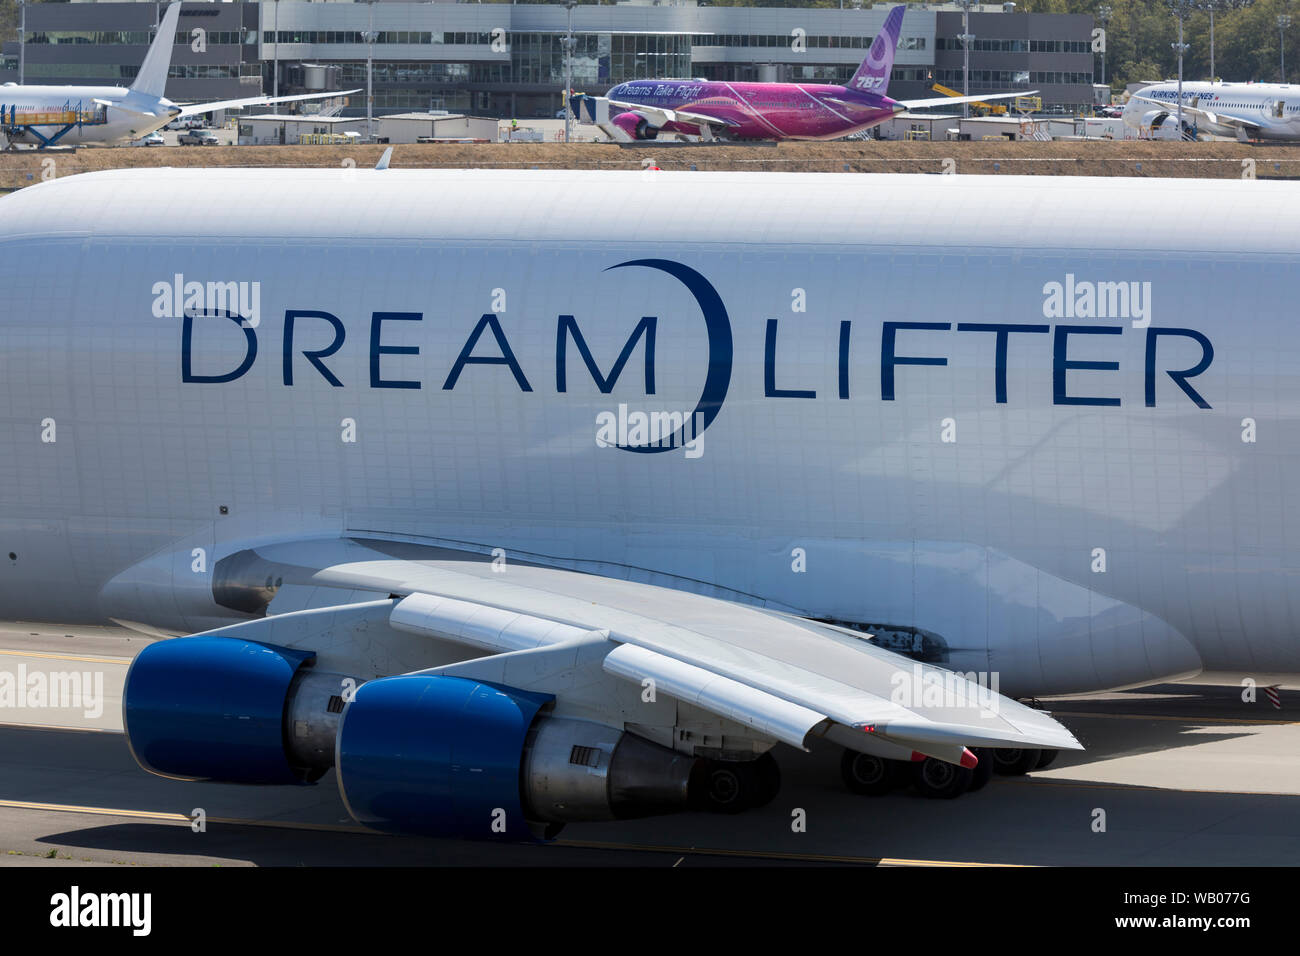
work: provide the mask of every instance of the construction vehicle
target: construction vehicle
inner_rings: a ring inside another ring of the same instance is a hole
[[[1020,96],[1011,101],[1011,106],[1001,103],[989,103],[976,101],[969,104],[971,114],[975,116],[997,116],[1006,115],[1012,110],[1018,113],[1026,113],[1038,111],[1042,109],[1041,97],[1033,96]],[[937,83],[933,83],[930,88],[941,94],[952,97],[962,97],[962,93]]]

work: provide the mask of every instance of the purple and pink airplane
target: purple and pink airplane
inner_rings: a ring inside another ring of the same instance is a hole
[[[829,140],[866,130],[908,109],[952,105],[1029,95],[1033,92],[896,101],[886,95],[906,7],[893,6],[861,65],[846,85],[680,80],[636,80],[617,85],[607,93],[612,124],[622,135],[633,140],[653,140],[662,132],[704,139]]]

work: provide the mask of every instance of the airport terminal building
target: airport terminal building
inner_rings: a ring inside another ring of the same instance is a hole
[[[435,110],[508,118],[551,117],[561,108],[569,12],[563,4],[322,0],[259,0],[255,2],[186,2],[182,11],[167,93],[173,100],[188,102],[366,86],[369,56],[375,115]],[[598,95],[626,80],[662,77],[840,83],[849,80],[883,22],[889,5],[820,9],[709,6],[704,0],[636,0],[611,4],[579,3],[572,9],[574,90]],[[970,93],[1038,89],[1047,110],[1069,112],[1092,102],[1094,56],[1090,51],[1091,15],[1015,13],[1013,4],[971,6]],[[22,64],[24,83],[129,85],[142,59],[163,4],[152,2],[92,2],[28,4]],[[889,93],[896,98],[931,97],[934,82],[963,89],[962,13],[956,5],[912,4],[905,19]],[[0,82],[19,81],[19,44],[7,43]],[[352,96],[343,114],[365,115],[365,95]]]

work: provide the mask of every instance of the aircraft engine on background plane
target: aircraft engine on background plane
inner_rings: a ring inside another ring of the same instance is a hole
[[[651,140],[656,138],[660,128],[649,123],[645,118],[634,112],[629,111],[617,115],[613,118],[612,122],[634,139],[641,140]]]
[[[758,803],[726,804],[726,770],[713,760],[688,756],[612,727],[589,721],[550,716],[553,697],[463,678],[421,672],[360,682],[345,675],[314,670],[315,653],[225,637],[198,636],[162,641],[143,649],[131,666],[123,693],[124,727],[133,756],[148,771],[172,778],[246,784],[310,784],[334,767],[343,801],[356,821],[382,831],[462,838],[553,838],[566,822],[614,820],[668,813],[689,808],[735,811]],[[752,772],[761,776],[776,769],[769,756],[752,762]],[[774,797],[779,780],[771,777],[764,789]]]
[[[1153,109],[1142,114],[1141,124],[1143,128],[1159,129],[1167,124],[1172,128],[1177,122],[1176,113],[1167,110]]]

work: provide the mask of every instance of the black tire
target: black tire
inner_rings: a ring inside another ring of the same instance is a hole
[[[1034,769],[1044,769],[1050,766],[1055,761],[1060,751],[1056,749],[1045,749],[1040,751],[1040,755]]]
[[[779,766],[769,750],[754,761],[752,766],[757,778],[750,807],[755,809],[763,807],[771,803],[779,793],[781,784],[781,776]]]
[[[729,814],[739,813],[746,809],[748,804],[745,798],[746,780],[748,775],[740,764],[717,761],[704,772],[704,791],[702,795],[704,806],[709,812]]]
[[[1000,748],[993,751],[995,772],[1001,775],[1012,776],[1023,775],[1035,769],[1039,759],[1040,751],[1036,749],[1010,749]]]
[[[896,790],[906,782],[910,770],[907,762],[882,758],[846,749],[842,753],[840,765],[841,775],[846,786],[851,792],[862,795],[879,796]]]
[[[775,761],[769,754],[765,754],[766,760],[761,758],[751,761],[727,761],[708,759],[701,760],[692,774],[688,789],[688,800],[692,808],[712,813],[735,814],[770,803],[776,797],[780,784],[780,773]]]
[[[993,752],[991,748],[972,748],[972,753],[978,758],[978,764],[973,770],[970,784],[966,792],[976,792],[982,789],[992,778],[994,771],[994,763]]]
[[[928,798],[937,799],[952,799],[961,795],[968,789],[973,773],[970,769],[928,757],[912,765],[913,785],[917,792]]]

